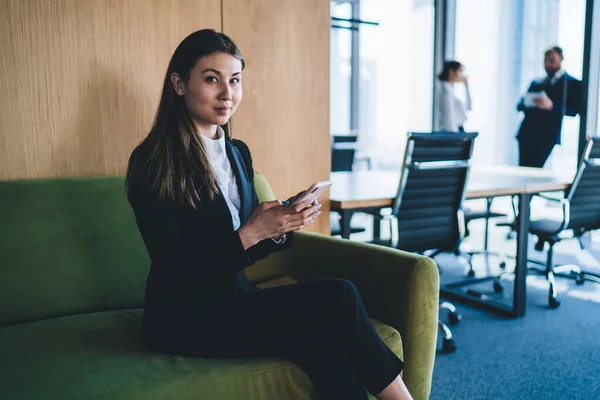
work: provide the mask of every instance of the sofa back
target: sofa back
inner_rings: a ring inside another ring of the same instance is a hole
[[[97,177],[0,182],[0,326],[58,316],[97,311],[139,307],[143,305],[145,283],[150,263],[138,230],[132,210],[125,196],[123,177]]]
[[[146,280],[150,262],[124,191],[124,176],[36,180],[0,181],[0,326],[80,313],[142,307]],[[266,259],[245,271],[252,280],[265,280],[274,276],[273,260]],[[261,200],[273,200],[274,195],[266,179],[258,173],[254,175],[256,190]]]

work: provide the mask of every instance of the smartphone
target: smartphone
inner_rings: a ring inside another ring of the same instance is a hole
[[[316,199],[324,193],[332,184],[332,182],[327,180],[328,181],[320,181],[313,184],[307,189],[302,192],[289,202],[293,205],[309,200]]]

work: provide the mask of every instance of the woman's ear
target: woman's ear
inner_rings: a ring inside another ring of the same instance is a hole
[[[173,84],[174,91],[179,95],[183,95],[184,93],[184,87],[183,82],[180,77],[179,74],[174,72],[175,73],[172,73],[170,77]]]

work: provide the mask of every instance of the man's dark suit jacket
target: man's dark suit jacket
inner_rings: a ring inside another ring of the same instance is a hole
[[[146,189],[134,184],[145,179],[143,166],[134,170],[133,175],[139,174],[133,179],[128,194],[140,232],[151,259],[151,266],[147,281],[144,311],[144,335],[151,345],[160,348],[171,342],[189,339],[191,334],[198,341],[205,335],[210,335],[211,326],[226,314],[228,309],[236,300],[239,291],[250,292],[256,288],[245,278],[244,269],[271,253],[290,247],[293,237],[289,232],[286,242],[280,245],[268,238],[248,249],[244,249],[237,232],[233,230],[231,214],[221,193],[211,201],[206,190],[200,192],[201,201],[195,209],[190,206],[180,206],[168,201],[159,201]],[[248,220],[252,212],[259,204],[253,181],[254,173],[249,149],[243,141],[226,139],[227,154],[235,175],[241,199],[240,218],[242,225]],[[142,165],[147,156],[139,147],[132,155],[133,165]]]
[[[520,140],[530,141],[530,139],[535,139],[535,141],[544,142],[551,145],[560,144],[561,140],[562,120],[564,115],[570,116],[574,116],[580,113],[581,105],[581,82],[565,72],[564,74],[554,85],[550,85],[547,78],[533,81],[529,87],[528,92],[538,92],[545,91],[553,103],[553,108],[549,111],[536,108],[525,108],[523,98],[517,106],[517,110],[525,112],[525,117],[522,122],[517,137]]]

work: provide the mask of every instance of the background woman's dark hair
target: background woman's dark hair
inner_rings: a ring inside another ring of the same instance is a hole
[[[442,72],[438,75],[438,78],[442,81],[448,81],[449,79],[449,75],[450,71],[456,71],[461,68],[463,67],[461,63],[457,61],[445,61],[444,64]]]
[[[218,193],[218,187],[206,151],[186,106],[183,97],[176,94],[171,78],[172,73],[177,73],[184,82],[189,81],[191,71],[201,57],[216,53],[227,53],[241,61],[243,70],[245,65],[241,52],[229,37],[213,30],[206,29],[194,32],[185,38],[176,49],[169,63],[164,80],[160,101],[153,124],[148,135],[135,149],[129,162],[125,184],[128,196],[142,189],[146,192],[150,192],[160,200],[169,200],[181,204],[187,203],[193,207],[200,201],[199,193],[201,189],[206,188],[211,199]],[[229,129],[225,129],[227,135],[231,134]]]

